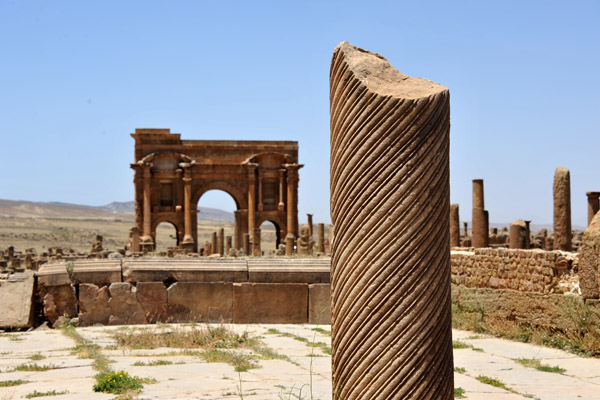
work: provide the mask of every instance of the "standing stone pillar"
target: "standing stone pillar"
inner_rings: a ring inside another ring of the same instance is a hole
[[[250,242],[250,236],[248,233],[244,233],[243,236],[243,251],[245,256],[249,256],[251,255]]]
[[[525,236],[524,241],[525,239],[524,248],[526,249],[530,249],[531,247],[531,241],[530,236],[531,238],[531,233],[530,226],[531,220],[526,220],[524,221],[525,225]]]
[[[241,220],[242,214],[240,210],[236,210],[235,212],[234,210],[234,225],[233,244],[233,248],[237,250],[238,250],[242,247],[241,242],[241,228],[240,230]]]
[[[318,227],[317,250],[320,253],[324,254],[325,252],[325,244],[324,235],[325,237],[324,230],[324,224],[319,222]]]
[[[459,214],[459,204],[451,204],[450,209],[450,247],[460,247],[460,237]]]
[[[192,164],[188,163],[180,163],[179,166],[182,167],[184,171],[182,180],[184,184],[184,236],[182,242],[182,248],[190,250],[194,248],[194,240],[192,235],[191,200],[191,181],[192,181],[190,168]]]
[[[217,251],[222,257],[225,253],[224,249],[225,243],[224,234],[224,230],[225,229],[221,228],[218,233],[218,249]]]
[[[225,250],[224,255],[229,255],[230,250],[232,247],[232,236],[226,236],[225,245]]]
[[[211,246],[212,254],[218,253],[218,245],[217,232],[213,232],[212,235],[212,239]]]
[[[335,48],[330,73],[331,161],[331,215],[335,230],[332,246],[332,352],[333,398],[346,400],[417,399],[453,400],[453,368],[451,330],[449,205],[449,91],[445,86],[420,78],[411,78],[399,72],[383,57],[343,42]]]
[[[130,229],[131,237],[131,246],[130,251],[133,252],[139,252],[140,250],[140,241],[139,232],[137,227],[133,227]]]
[[[589,226],[593,218],[600,208],[600,192],[586,192],[587,197],[588,201],[588,226]]]
[[[468,223],[466,222],[463,223],[464,227],[464,238],[467,239],[468,237]]]
[[[571,240],[572,236],[571,225],[571,213],[570,190],[570,173],[568,169],[563,167],[558,167],[555,171],[553,188],[554,202],[554,237],[553,246],[554,250],[571,251]]]
[[[210,242],[206,241],[204,247],[204,256],[210,256],[212,253],[212,247]]]
[[[309,232],[309,236],[311,239],[312,241],[313,233],[313,218],[312,220],[313,214],[307,213],[308,228]]]
[[[295,239],[293,235],[294,234],[288,234],[285,239],[286,245],[286,256],[290,256],[294,254],[294,251]]]
[[[509,248],[514,249],[525,249],[526,222],[520,219],[510,224],[509,239]]]
[[[484,200],[483,179],[473,179],[473,200],[472,223],[472,247],[476,248],[489,246],[489,219],[488,212],[484,208]]]
[[[262,256],[261,247],[261,229],[256,227],[253,231],[252,240],[252,256],[257,257],[258,257]]]

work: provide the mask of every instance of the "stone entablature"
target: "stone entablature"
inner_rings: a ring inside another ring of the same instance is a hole
[[[141,249],[153,250],[155,242],[156,227],[162,222],[170,222],[176,229],[178,246],[189,250],[198,251],[197,232],[197,203],[205,192],[215,189],[227,192],[234,199],[237,209],[234,216],[233,248],[238,249],[242,248],[243,235],[251,232],[265,221],[270,221],[275,225],[277,234],[277,246],[288,233],[298,237],[297,197],[299,176],[297,171],[303,166],[298,163],[298,143],[294,141],[247,141],[181,140],[180,134],[172,134],[169,129],[137,129],[131,136],[135,139],[135,162],[130,166],[135,172],[134,176],[137,226],[140,236]]]

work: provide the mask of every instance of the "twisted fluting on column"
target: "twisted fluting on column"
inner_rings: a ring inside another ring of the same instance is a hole
[[[451,332],[449,201],[449,92],[446,87],[424,79],[408,77],[399,72],[383,57],[343,42],[334,51],[330,74],[331,151],[331,215],[335,230],[332,246],[332,359],[334,399],[453,399],[453,370]]]

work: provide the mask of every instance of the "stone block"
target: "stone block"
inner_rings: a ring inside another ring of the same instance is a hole
[[[34,282],[34,274],[31,270],[18,273],[12,274],[6,279],[0,280],[0,302],[2,309],[0,316],[0,328],[27,328],[33,326],[33,304]]]
[[[289,283],[234,283],[233,288],[233,323],[308,323],[308,284],[302,283],[293,284]]]
[[[256,259],[248,260],[248,277],[250,282],[263,283],[330,283],[330,257],[318,257],[320,258],[298,259],[290,259],[292,260],[278,258],[272,259]]]
[[[123,280],[129,282],[162,282],[166,281],[187,282],[244,282],[248,280],[248,271],[246,261],[242,259],[210,259],[206,258],[185,260],[181,259],[154,258],[150,259],[146,258],[147,259],[123,260]]]
[[[168,313],[167,312],[167,290],[165,286],[162,282],[139,282],[136,286],[136,293],[138,301],[144,310],[145,316],[148,323],[167,322]]]
[[[71,284],[71,280],[67,271],[66,264],[64,263],[52,263],[42,265],[36,273],[38,285],[47,287],[52,286],[62,286]]]
[[[121,260],[85,260],[83,261],[72,261],[72,276],[73,282],[77,284],[86,283],[94,284],[100,286],[122,281],[122,275]],[[69,267],[69,263],[67,263],[67,270]]]
[[[110,315],[110,310],[108,306],[109,296],[108,286],[104,286],[101,288],[93,284],[79,284],[79,306],[80,310],[79,315],[79,324],[82,326],[88,326],[96,324],[108,324]]]
[[[168,320],[174,322],[232,322],[233,314],[233,284],[220,282],[176,282],[167,289],[168,303]]]
[[[110,315],[108,323],[110,325],[139,324],[143,324],[147,323],[145,310],[144,309],[137,299],[137,292],[136,287],[127,282],[118,282],[110,284],[109,288],[110,298],[108,301],[108,306],[110,310]]]
[[[40,297],[43,303],[43,309],[44,315],[52,325],[54,324],[59,317],[64,316],[71,318],[76,317],[78,313],[77,308],[77,299],[75,289],[72,285],[69,284],[65,285],[45,287],[40,289]]]
[[[330,284],[310,284],[308,288],[309,292],[308,321],[309,324],[331,324],[331,288]]]

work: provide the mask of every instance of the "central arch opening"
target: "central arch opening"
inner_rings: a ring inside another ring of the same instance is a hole
[[[264,255],[271,255],[275,253],[277,248],[280,243],[279,228],[276,223],[267,220],[263,222],[260,226],[261,234],[261,250]]]
[[[213,233],[216,232],[218,236],[220,229],[224,229],[224,237],[231,236],[232,244],[234,241],[233,237],[234,231],[234,213],[238,208],[232,196],[226,192],[218,189],[214,189],[203,193],[199,199],[197,206],[197,223],[198,245],[199,252],[201,252],[207,242],[212,244]],[[218,252],[218,249],[212,249],[213,254]]]
[[[179,234],[175,225],[169,222],[162,222],[156,227],[155,242],[155,251],[159,252],[163,252],[170,248],[173,248],[179,246],[178,234]]]

